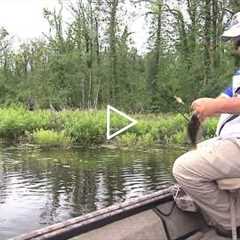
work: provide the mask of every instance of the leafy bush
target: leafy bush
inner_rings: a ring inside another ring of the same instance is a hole
[[[106,111],[93,111],[66,110],[59,112],[55,112],[48,110],[39,110],[31,112],[20,106],[13,106],[15,107],[0,108],[0,138],[18,139],[20,137],[24,139],[31,134],[34,138],[29,138],[29,140],[39,144],[43,143],[56,144],[73,142],[80,145],[101,144],[106,142]],[[119,145],[130,146],[134,145],[143,146],[149,146],[156,143],[175,143],[179,144],[186,143],[186,129],[187,121],[179,114],[160,114],[156,115],[150,114],[144,115],[135,115],[133,118],[139,119],[138,124],[131,128],[125,133],[121,134],[116,140]],[[203,132],[204,138],[209,138],[214,136],[217,120],[215,117],[207,121],[203,126]],[[112,114],[111,119],[111,130],[114,132],[126,125],[127,121],[120,116]]]
[[[132,133],[128,133],[121,135],[117,137],[117,144],[121,146],[134,146],[132,147],[136,146],[137,141],[137,137],[136,134]]]
[[[41,129],[33,132],[32,137],[33,142],[40,145],[51,146],[59,146],[64,145],[66,146],[71,144],[72,143],[72,139],[70,137],[66,136],[64,132],[57,132],[53,130],[47,130]]]
[[[210,138],[214,137],[216,130],[218,119],[216,118],[211,118],[207,120],[203,125],[203,136],[206,138]]]
[[[75,111],[73,112],[67,112],[62,114],[64,128],[66,132],[66,134],[70,136],[75,139],[75,141],[81,144],[86,145],[94,143],[100,143],[104,142],[105,137],[106,133],[106,126],[104,112],[99,111],[99,112],[95,111],[91,112],[83,111]]]
[[[1,116],[0,123],[0,137],[7,138],[16,138],[19,136],[23,135],[28,126],[28,117],[24,108],[19,108],[0,109],[0,118]]]
[[[146,134],[138,138],[137,144],[140,146],[144,146],[143,147],[147,146],[151,146],[155,143],[154,141],[154,137],[149,133]]]

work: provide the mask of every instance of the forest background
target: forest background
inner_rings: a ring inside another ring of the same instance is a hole
[[[53,10],[43,9],[43,15],[49,25],[49,31],[40,38],[24,42],[16,49],[12,44],[13,38],[6,28],[0,28],[0,104],[5,105],[20,103],[26,104],[31,108],[54,108],[58,110],[69,108],[90,109],[102,109],[109,104],[132,113],[161,112],[174,112],[179,107],[174,101],[174,96],[180,96],[187,106],[195,99],[199,97],[216,97],[226,87],[231,84],[231,78],[234,68],[234,62],[231,56],[231,46],[221,40],[221,34],[229,22],[232,12],[240,11],[240,2],[235,0],[220,1],[216,0],[178,0],[174,1],[160,0],[131,0],[128,4],[123,0],[77,0],[76,4],[67,3],[67,8],[72,16],[72,21],[66,23],[62,13],[65,6],[59,0],[60,8]],[[127,19],[133,8],[144,6],[144,16],[148,27],[147,31],[149,37],[144,51],[138,51],[133,43],[133,34],[129,29]]]

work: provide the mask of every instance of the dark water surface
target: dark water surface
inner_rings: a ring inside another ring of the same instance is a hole
[[[46,150],[23,146],[6,146],[0,145],[0,240],[3,240],[39,228],[93,211],[127,199],[134,198],[160,189],[162,182],[172,180],[170,168],[174,159],[184,150],[170,149],[164,149],[152,150],[147,152],[135,151],[127,151],[100,149],[85,150],[81,149],[68,150],[56,149]]]

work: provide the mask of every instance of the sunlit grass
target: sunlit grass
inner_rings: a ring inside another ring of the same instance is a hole
[[[19,107],[0,108],[0,137],[3,139],[17,139],[21,138],[34,143],[41,144],[59,145],[64,144],[74,144],[83,145],[102,144],[107,142],[106,137],[106,111],[92,111],[67,110],[60,112],[55,112],[48,110],[39,110],[32,112],[18,106]],[[179,114],[162,114],[152,115],[137,115],[131,116],[139,121],[137,124],[124,133],[109,142],[121,146],[150,146],[157,143],[164,143],[183,144],[187,142],[186,131],[187,121]],[[213,137],[218,119],[213,118],[203,124],[203,132],[204,138],[208,138]],[[112,132],[116,131],[127,124],[127,121],[118,115],[112,115],[111,120],[111,127]]]
[[[68,146],[72,144],[72,138],[69,138],[71,137],[65,135],[64,131],[59,132],[52,130],[45,130],[41,129],[33,132],[32,137],[32,138],[33,143],[43,146]]]

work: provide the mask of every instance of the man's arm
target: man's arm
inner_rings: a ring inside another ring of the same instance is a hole
[[[232,96],[232,87],[227,87],[220,95],[216,97],[216,99],[221,98],[226,99],[227,98],[231,98]],[[216,113],[212,115],[215,117],[219,117],[221,113]]]
[[[212,102],[212,106],[211,106],[215,112],[218,113],[232,113],[232,114],[236,113],[240,113],[240,98],[238,97],[233,97],[231,98],[217,98]],[[211,103],[209,104],[211,105]]]
[[[199,117],[200,121],[202,121],[206,118],[212,116],[216,115],[214,114],[226,113],[239,114],[240,112],[240,99],[239,97],[235,97],[227,98],[219,97],[214,99],[212,98],[200,98],[196,100],[192,103],[192,107],[195,112],[196,112],[198,117]]]

